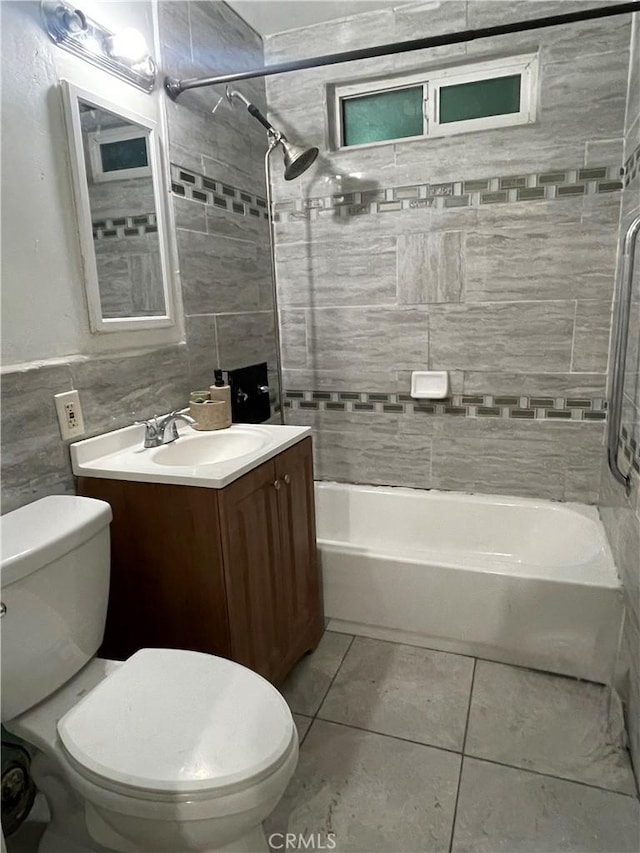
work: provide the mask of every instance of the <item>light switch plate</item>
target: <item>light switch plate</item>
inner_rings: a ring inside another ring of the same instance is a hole
[[[75,439],[81,436],[85,433],[84,423],[80,403],[78,390],[74,390],[54,395],[54,398],[59,424],[61,435],[63,439]]]

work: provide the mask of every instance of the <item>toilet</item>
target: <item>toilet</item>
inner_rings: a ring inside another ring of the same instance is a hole
[[[3,613],[0,623],[2,654],[2,722],[9,731],[31,745],[33,779],[48,803],[52,818],[40,842],[39,853],[86,853],[90,851],[119,851],[123,853],[246,852],[269,850],[261,824],[280,801],[298,760],[298,738],[290,710],[279,692],[261,676],[231,661],[211,655],[176,649],[142,649],[123,663],[95,657],[104,633],[109,587],[109,529],[112,509],[102,501],[76,496],[48,496],[1,517],[1,574]]]

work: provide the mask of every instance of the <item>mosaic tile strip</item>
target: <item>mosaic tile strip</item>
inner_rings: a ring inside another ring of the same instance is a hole
[[[621,171],[619,164],[605,166],[568,168],[561,171],[534,173],[477,180],[462,180],[442,183],[413,185],[278,202],[274,207],[282,222],[322,218],[326,216],[343,217],[406,211],[420,208],[443,209],[454,207],[477,207],[490,204],[515,203],[523,201],[560,199],[564,197],[614,192],[622,190]]]
[[[624,165],[623,173],[624,179],[624,187],[628,186],[640,173],[640,143],[626,161]]]
[[[407,393],[396,392],[318,391],[308,390],[285,390],[285,407],[289,409],[304,409],[321,411],[372,412],[394,414],[421,414],[476,418],[488,417],[527,420],[556,420],[601,422],[606,420],[606,401],[601,398],[577,398],[483,394],[454,394],[440,400],[416,400]]]
[[[136,236],[143,236],[144,234],[157,232],[157,221],[155,212],[141,214],[96,220],[92,222],[94,240],[101,240],[111,238],[120,238]]]
[[[618,446],[618,451],[626,460],[630,467],[632,473],[640,476],[640,444],[633,436],[629,434],[628,429],[622,425]]]
[[[250,193],[226,183],[214,179],[172,163],[171,168],[171,181],[172,191],[174,195],[193,201],[212,206],[216,209],[239,215],[268,219],[267,202],[263,196]]]

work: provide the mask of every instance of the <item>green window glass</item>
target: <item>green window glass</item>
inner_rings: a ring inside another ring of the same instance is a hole
[[[135,138],[106,143],[100,143],[100,153],[103,172],[109,172],[148,166],[147,148],[145,136]]]
[[[342,99],[343,145],[349,146],[423,135],[423,90],[421,86],[407,88]]]
[[[439,93],[439,120],[441,124],[520,112],[521,74],[509,76],[501,77],[441,87]]]

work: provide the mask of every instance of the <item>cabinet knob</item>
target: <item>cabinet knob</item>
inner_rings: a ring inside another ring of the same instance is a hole
[[[281,481],[278,479],[276,479],[273,484],[274,488],[278,491],[281,487]]]
[[[291,479],[289,475],[287,474],[285,474],[283,478],[285,483],[285,484],[289,485],[291,483]]]

